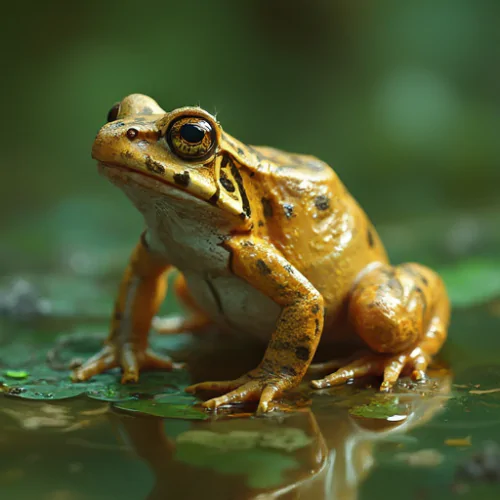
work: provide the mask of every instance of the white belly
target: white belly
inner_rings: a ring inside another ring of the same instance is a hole
[[[231,233],[221,210],[178,190],[172,189],[171,196],[155,196],[149,191],[136,185],[127,185],[121,187],[143,213],[148,229],[147,240],[152,250],[164,256],[166,261],[178,269],[185,277],[190,291],[196,302],[210,317],[216,323],[235,332],[244,333],[268,340],[275,327],[281,308],[276,303],[241,279],[231,273],[229,264],[230,254],[222,245],[223,241]]]
[[[274,330],[281,308],[274,301],[239,278],[229,274],[214,276],[201,276],[196,273],[185,272],[185,274],[189,289],[196,301],[216,323],[235,332],[243,333],[260,338],[267,341]]]

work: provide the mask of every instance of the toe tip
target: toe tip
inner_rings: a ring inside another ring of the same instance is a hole
[[[320,389],[326,387],[328,387],[328,384],[320,380],[314,380],[310,382],[310,386],[316,389]]]

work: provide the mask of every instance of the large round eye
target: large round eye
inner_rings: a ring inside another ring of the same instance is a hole
[[[116,102],[118,103],[115,103],[108,113],[107,117],[107,121],[108,123],[116,120],[120,109],[120,102]]]
[[[181,158],[188,160],[202,160],[209,157],[216,144],[216,138],[215,131],[209,122],[199,117],[183,117],[177,119],[171,123],[167,131],[166,136],[167,141],[172,151]]]

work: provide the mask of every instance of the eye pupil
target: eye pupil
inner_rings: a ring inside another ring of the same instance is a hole
[[[203,140],[206,131],[202,128],[196,124],[188,123],[182,126],[180,130],[180,136],[186,141],[194,144],[199,143]]]

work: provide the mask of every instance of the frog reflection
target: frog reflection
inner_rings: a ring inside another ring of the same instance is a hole
[[[355,500],[360,483],[368,476],[373,463],[373,451],[376,443],[396,434],[402,434],[416,426],[422,425],[443,409],[451,387],[451,376],[442,374],[436,387],[426,395],[415,397],[415,393],[378,396],[364,392],[343,401],[350,406],[343,407],[332,403],[332,398],[315,398],[312,407],[284,416],[282,421],[271,419],[231,419],[195,424],[175,436],[169,437],[172,420],[134,418],[121,414],[112,415],[125,432],[125,439],[149,465],[155,477],[154,487],[147,498],[153,500],[168,498],[246,499],[288,498]],[[390,404],[397,398],[401,412],[388,419],[355,416],[361,405],[374,397],[379,403]],[[257,440],[261,454],[254,455],[256,448],[248,445],[252,439]],[[272,467],[280,467],[279,460],[284,460],[281,470],[275,471],[275,477],[270,479]],[[264,473],[267,479],[276,483],[264,485],[259,477]],[[265,462],[265,453],[270,453],[270,462]],[[208,454],[205,458],[201,457],[200,449]],[[287,434],[289,439],[280,439]]]

